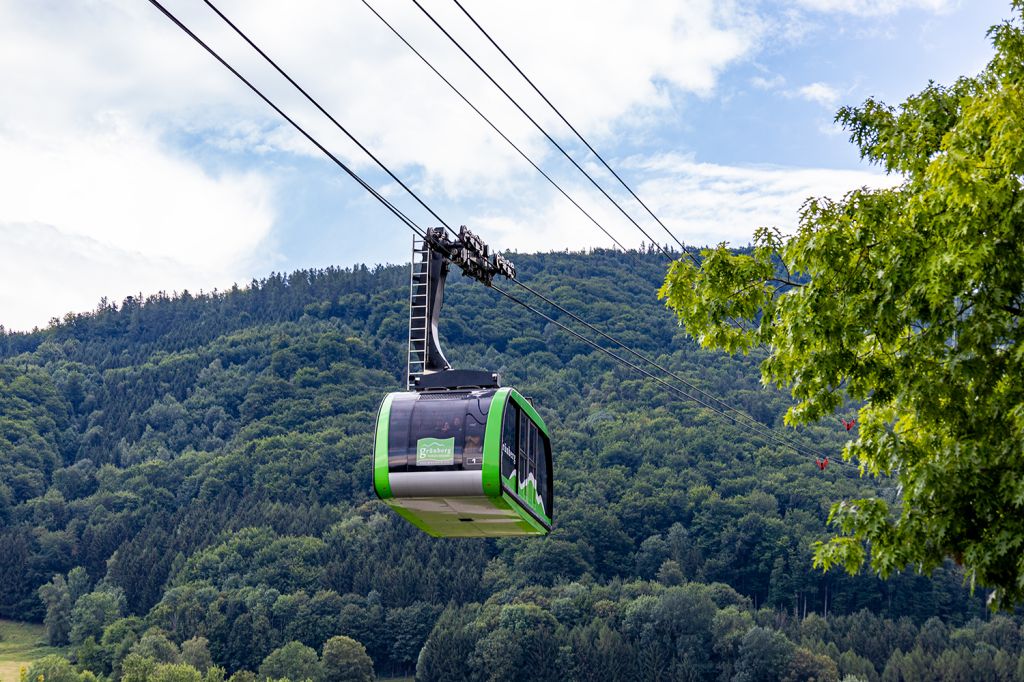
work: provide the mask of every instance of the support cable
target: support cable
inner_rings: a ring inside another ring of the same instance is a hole
[[[689,389],[699,394],[708,400],[718,404],[725,411],[733,413],[743,419],[746,424],[761,432],[764,437],[770,437],[778,443],[784,444],[791,448],[810,452],[818,457],[823,457],[823,454],[799,444],[760,422],[744,412],[731,406],[723,400],[700,388],[677,373],[663,366],[656,361],[635,350],[624,343],[604,332],[543,294],[517,279],[513,278],[514,283],[578,323],[647,364],[656,368],[684,385]]]
[[[366,0],[362,0],[363,4],[403,43],[466,104],[559,192],[567,199],[587,218],[627,254],[631,252],[617,239],[574,199],[547,173],[507,136],[418,50],[389,22]]]
[[[362,0],[363,4],[379,19],[418,57],[476,113],[486,122],[546,179],[603,232],[625,250],[615,238],[572,198],[545,172],[505,135],[443,75],[391,24],[366,0]],[[466,15],[544,100],[550,106],[620,182],[676,242],[691,261],[699,268],[701,264],[700,260],[680,242],[587,141],[521,70],[490,36],[461,5],[457,0],[453,0]],[[554,145],[639,229],[671,260],[675,260],[649,236],[596,182],[567,153],[490,75],[417,1],[412,0],[421,10],[462,52],[531,122]],[[747,325],[738,320],[737,325],[747,330]]]
[[[205,4],[214,12],[282,76],[341,131],[412,197],[418,203],[445,227],[453,236],[457,236],[457,232],[381,161],[346,128],[339,122],[314,98],[287,73],[209,0],[204,0]]]
[[[483,74],[538,130],[541,134],[565,156],[590,182],[597,189],[660,251],[671,261],[676,259],[644,229],[565,149],[562,145],[555,140],[479,63],[417,0],[411,0],[421,11]]]
[[[669,229],[637,194],[607,162],[604,158],[534,83],[523,71],[518,65],[496,42],[491,36],[458,0],[452,0],[456,5],[497,50],[568,127],[576,136],[629,193],[680,247],[682,252],[687,254],[698,266],[699,262],[687,248]]]
[[[733,425],[756,435],[769,444],[789,448],[801,456],[814,455],[813,451],[777,439],[757,431],[752,431],[747,425],[739,423],[735,418],[728,415],[713,406],[673,385],[649,371],[589,339],[563,323],[547,315],[535,307],[498,287],[491,285],[493,289],[503,296],[549,322],[595,349],[609,356],[618,362],[638,372],[662,385],[668,389],[706,408],[723,419],[729,420]]]
[[[155,7],[234,75],[261,99],[354,180],[387,208],[407,226],[422,237],[424,236],[422,229],[399,209],[365,181],[347,165],[333,154],[294,120],[290,117],[253,84],[232,66],[157,0],[149,0]]]

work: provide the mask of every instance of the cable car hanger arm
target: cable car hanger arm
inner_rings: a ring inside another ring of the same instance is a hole
[[[499,379],[496,373],[471,370],[454,370],[441,349],[438,330],[446,280],[451,264],[457,265],[465,275],[492,288],[494,276],[499,275],[515,281],[516,269],[513,263],[499,253],[491,253],[489,246],[463,225],[456,238],[450,238],[444,227],[427,228],[420,243],[415,241],[410,268],[410,304],[407,384],[408,390],[451,390],[469,387],[498,387]]]
[[[490,287],[496,274],[514,280],[517,274],[515,265],[503,255],[496,252],[492,254],[489,246],[479,237],[463,225],[460,229],[457,238],[453,239],[448,236],[444,228],[430,228],[426,230],[425,241],[433,248],[441,252],[447,261],[460,267],[464,274]]]

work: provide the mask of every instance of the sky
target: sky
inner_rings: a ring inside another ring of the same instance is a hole
[[[0,0],[0,326],[21,331],[131,295],[220,289],[300,268],[408,262],[412,233],[148,2],[140,0]],[[463,0],[463,5],[680,240],[689,246],[747,243],[757,226],[771,225],[792,233],[801,204],[810,196],[840,197],[852,188],[888,186],[900,181],[863,162],[834,118],[837,109],[873,97],[895,105],[933,80],[945,84],[980,71],[992,55],[986,29],[1010,16],[1009,0],[650,0],[640,3],[623,0]],[[450,225],[467,225],[495,248],[524,252],[610,247],[613,243],[511,148],[406,47],[360,0],[216,0],[215,4]],[[478,71],[411,0],[366,0],[514,142],[621,243],[635,248],[647,239]],[[200,0],[163,0],[167,7],[339,158],[423,226],[439,224],[281,78]],[[423,7],[652,235],[667,243],[669,236],[618,186],[451,0],[421,0]]]

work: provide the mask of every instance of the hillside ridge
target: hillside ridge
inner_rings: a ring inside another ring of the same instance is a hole
[[[518,615],[565,645],[608,628],[633,646],[626,614],[643,602],[656,612],[681,599],[712,621],[725,608],[746,614],[735,627],[779,629],[799,644],[801,622],[810,614],[895,624],[905,617],[907,634],[935,616],[952,628],[986,612],[980,595],[972,598],[954,566],[929,579],[906,574],[889,581],[812,570],[809,543],[824,536],[828,505],[839,499],[894,490],[874,489],[851,469],[822,472],[807,458],[772,445],[642,378],[480,285],[452,276],[441,330],[447,355],[457,366],[494,370],[533,398],[552,435],[555,453],[555,529],[546,540],[434,540],[420,533],[373,498],[370,482],[371,427],[383,393],[401,388],[405,367],[408,266],[354,267],[280,273],[225,292],[126,299],[29,334],[0,334],[0,547],[0,617],[42,622],[48,611],[38,588],[76,579],[98,622],[72,619],[56,643],[102,642],[113,623],[136,638],[154,626],[175,646],[200,635],[208,640],[213,661],[231,671],[256,668],[272,650],[294,639],[317,650],[332,634],[350,634],[365,645],[379,672],[411,673],[434,626],[504,628],[505,607],[541,609]],[[658,255],[597,252],[515,255],[522,280],[768,426],[779,427],[788,398],[760,385],[756,357],[733,359],[698,349],[654,296],[664,267]],[[837,454],[846,436],[838,423],[817,425],[793,436]],[[737,651],[705,662],[699,677],[737,664]],[[871,655],[879,675],[895,649]]]

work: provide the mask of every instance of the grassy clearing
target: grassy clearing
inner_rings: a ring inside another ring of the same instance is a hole
[[[20,671],[22,666],[27,665],[25,662],[16,662],[0,661],[0,682],[18,682],[20,679]]]
[[[61,649],[50,647],[45,644],[45,632],[43,626],[6,620],[0,620],[0,682],[18,682],[20,667],[29,665],[32,661],[52,653],[65,653]]]

